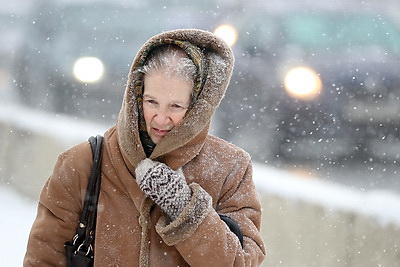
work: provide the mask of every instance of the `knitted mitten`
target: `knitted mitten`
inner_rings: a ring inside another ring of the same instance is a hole
[[[181,169],[175,171],[163,163],[157,162],[147,158],[141,161],[138,165],[135,171],[137,182],[142,191],[154,201],[165,212],[174,220],[177,218],[189,201],[191,197],[191,190],[187,184],[185,178]]]

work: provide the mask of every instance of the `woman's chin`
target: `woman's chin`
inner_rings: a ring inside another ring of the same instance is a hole
[[[164,136],[151,135],[150,137],[152,141],[154,144],[158,144],[163,137]]]

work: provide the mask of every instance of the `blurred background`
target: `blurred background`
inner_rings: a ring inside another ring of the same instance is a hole
[[[138,49],[148,38],[162,31],[179,28],[198,28],[214,32],[224,38],[234,51],[236,63],[229,89],[212,123],[212,133],[244,148],[251,154],[254,162],[307,179],[316,179],[335,183],[362,192],[381,190],[400,196],[399,164],[400,151],[400,2],[396,0],[271,0],[237,1],[219,0],[188,1],[172,0],[168,1],[104,0],[98,1],[60,0],[14,0],[2,4],[0,8],[0,105],[13,105],[13,109],[2,108],[3,117],[14,118],[15,105],[31,112],[40,112],[101,125],[106,129],[114,124],[119,111],[130,65]]]
[[[83,1],[17,0],[4,4],[0,9],[0,94],[1,98],[35,109],[89,120],[106,125],[113,125],[118,113],[130,65],[140,45],[154,34],[170,29],[195,27],[219,33],[229,42],[236,56],[236,64],[230,88],[215,117],[212,126],[212,133],[246,149],[256,161],[308,175],[336,181],[365,190],[380,188],[400,192],[400,183],[397,177],[398,162],[400,155],[399,124],[400,118],[400,70],[399,66],[400,52],[400,3],[396,1],[313,1],[309,0],[257,1],[252,2],[215,0],[195,1]]]

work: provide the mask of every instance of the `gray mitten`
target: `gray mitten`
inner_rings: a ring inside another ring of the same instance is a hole
[[[165,164],[147,158],[141,161],[138,165],[135,171],[137,182],[142,191],[154,201],[165,212],[174,220],[177,218],[189,201],[191,197],[191,190],[187,184],[181,168],[177,171],[173,170]]]

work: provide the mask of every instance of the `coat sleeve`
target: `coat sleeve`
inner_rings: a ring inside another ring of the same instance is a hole
[[[56,163],[52,174],[49,178],[44,186],[40,195],[37,213],[37,216],[32,226],[28,241],[27,249],[24,260],[24,266],[65,266],[66,262],[64,248],[64,243],[72,238],[75,234],[79,215],[82,209],[82,204],[85,191],[80,188],[86,188],[90,169],[91,159],[90,149],[88,143],[86,148],[82,149],[83,144],[66,151],[59,156]]]
[[[215,208],[212,207],[211,197],[204,189],[197,184],[191,184],[192,193],[192,199],[175,221],[168,223],[168,219],[161,217],[155,229],[169,246],[173,244],[190,266],[259,266],[265,257],[264,244],[260,233],[261,213],[261,207],[252,178],[252,165],[249,155],[243,151],[237,155],[237,161],[225,179],[221,189],[221,195]],[[243,234],[243,249],[238,238],[220,218],[218,214],[225,214],[237,222]]]

